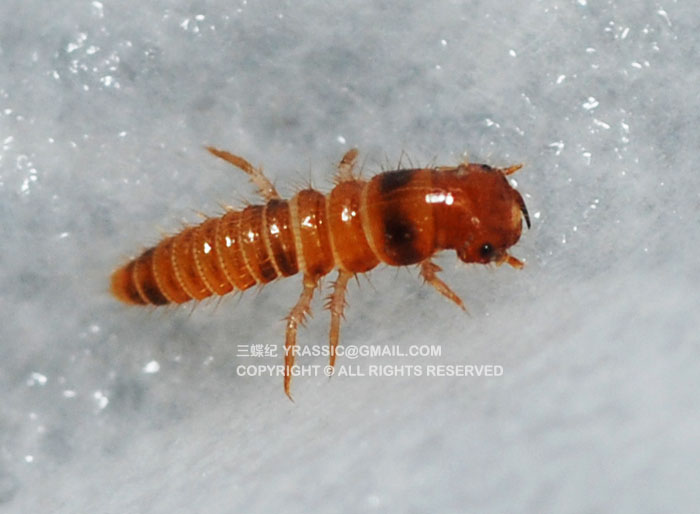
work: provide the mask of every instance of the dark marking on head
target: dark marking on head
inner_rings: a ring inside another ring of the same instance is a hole
[[[494,168],[487,164],[481,164],[481,167],[486,171],[493,171]]]
[[[388,194],[408,184],[412,179],[417,170],[415,169],[405,169],[403,170],[392,171],[386,172],[381,175],[379,188],[381,194]]]

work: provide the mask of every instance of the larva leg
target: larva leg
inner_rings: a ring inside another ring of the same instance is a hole
[[[318,280],[305,274],[303,282],[303,290],[296,305],[292,309],[287,317],[285,345],[284,392],[292,400],[290,392],[291,370],[295,360],[294,349],[296,345],[296,338],[298,325],[304,323],[306,314],[310,314],[310,305],[314,292],[318,285]]]
[[[353,170],[357,156],[358,152],[357,148],[352,148],[345,153],[338,166],[338,172],[337,179],[338,183],[343,182],[357,180],[353,173]]]
[[[260,194],[266,202],[272,199],[279,199],[280,197],[274,186],[264,174],[262,169],[253,167],[248,161],[241,157],[226,151],[217,149],[213,147],[205,147],[209,152],[237,167],[246,173],[249,177],[251,181],[258,189]]]
[[[465,311],[467,310],[462,300],[450,287],[437,276],[437,272],[442,271],[440,267],[428,259],[421,263],[421,275],[425,281],[438,291],[441,294],[452,301]]]
[[[333,291],[328,298],[328,302],[326,306],[331,312],[331,323],[329,339],[330,351],[330,359],[329,366],[334,367],[336,357],[335,353],[339,342],[340,322],[346,305],[345,296],[348,281],[354,274],[347,271],[340,270],[337,278],[333,286]]]

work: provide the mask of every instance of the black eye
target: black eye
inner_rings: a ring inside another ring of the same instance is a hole
[[[489,259],[493,256],[494,252],[494,249],[492,245],[488,243],[483,244],[480,249],[480,254],[483,259]]]

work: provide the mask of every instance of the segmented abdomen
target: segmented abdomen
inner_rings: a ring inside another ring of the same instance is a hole
[[[289,201],[274,199],[263,205],[252,205],[240,211],[230,211],[221,217],[208,219],[200,225],[187,228],[177,235],[165,239],[112,274],[111,289],[116,298],[130,304],[154,304],[181,303],[245,289],[302,271],[313,277],[320,277],[337,268],[356,273],[371,270],[381,261],[391,265],[403,265],[419,262],[431,256],[436,250],[435,219],[441,215],[428,200],[430,192],[441,184],[440,171],[423,169],[385,172],[367,182],[356,180],[339,183],[328,196],[311,189],[301,191]]]

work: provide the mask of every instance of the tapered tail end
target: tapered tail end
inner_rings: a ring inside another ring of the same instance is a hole
[[[111,277],[110,284],[110,291],[115,298],[124,303],[134,305],[141,305],[145,304],[134,283],[133,270],[133,262],[114,271]]]

